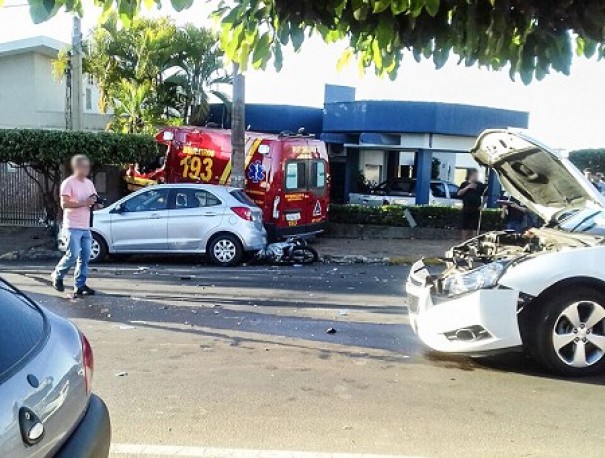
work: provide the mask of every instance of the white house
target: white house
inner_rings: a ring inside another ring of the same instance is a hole
[[[23,128],[66,129],[66,83],[65,78],[59,81],[53,77],[52,62],[61,50],[65,49],[70,45],[44,36],[30,38],[8,42],[0,43],[0,128]],[[88,75],[84,75],[83,84],[83,129],[88,130],[103,130],[111,118],[106,114],[102,114],[99,109],[99,90]]]

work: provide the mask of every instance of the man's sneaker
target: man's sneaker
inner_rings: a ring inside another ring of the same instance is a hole
[[[78,288],[74,290],[74,296],[91,296],[95,294],[94,290],[85,285],[84,287]]]
[[[58,279],[55,275],[51,275],[52,283],[52,285],[55,290],[59,292],[63,292],[65,290],[64,283],[62,279]]]

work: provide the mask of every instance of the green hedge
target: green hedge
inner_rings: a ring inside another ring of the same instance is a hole
[[[0,162],[12,162],[18,165],[29,165],[36,169],[41,170],[59,167],[68,162],[71,157],[76,154],[87,154],[95,166],[140,162],[151,159],[158,154],[157,144],[152,136],[101,132],[97,133],[28,129],[1,129],[0,134]]]
[[[358,205],[341,205],[331,204],[329,210],[329,220],[334,223],[365,224],[387,226],[410,227],[404,215],[405,208],[409,210],[419,227],[450,229],[459,229],[461,218],[461,208],[441,206],[414,206],[406,207],[397,205],[374,207],[370,207]],[[482,225],[483,230],[496,230],[502,228],[502,221],[500,217],[500,211],[496,209],[486,209],[483,214]]]
[[[28,171],[33,170],[39,173],[43,178],[38,178],[31,175],[38,187],[44,203],[46,223],[55,223],[59,214],[59,188],[65,167],[74,154],[86,154],[91,160],[94,171],[99,169],[103,166],[145,162],[159,155],[157,144],[152,136],[127,134],[80,132],[26,129],[0,129],[0,162],[10,162]]]

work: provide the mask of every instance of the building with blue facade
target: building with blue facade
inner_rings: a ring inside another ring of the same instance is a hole
[[[379,183],[397,177],[417,177],[416,200],[418,204],[427,204],[429,200],[429,188],[431,177],[459,183],[468,168],[477,167],[469,153],[478,133],[489,128],[527,128],[529,115],[525,112],[485,107],[435,102],[387,101],[376,100],[362,101],[356,100],[355,88],[327,85],[325,90],[324,109],[297,106],[252,104],[246,104],[246,122],[250,130],[272,133],[287,131],[295,132],[302,127],[327,143],[330,157],[333,201],[345,202],[349,193],[356,191],[361,177],[367,182]],[[228,128],[230,123],[228,114],[222,105],[213,105],[209,122]]]

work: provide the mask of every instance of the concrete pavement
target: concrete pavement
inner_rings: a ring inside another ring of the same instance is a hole
[[[163,264],[151,259],[144,263],[106,264],[94,269],[90,284],[103,292],[99,296],[73,301],[52,291],[48,285],[49,265],[6,264],[1,274],[28,292],[50,309],[74,319],[90,339],[95,352],[94,390],[107,401],[112,415],[115,456],[198,456],[322,458],[332,453],[437,457],[442,456],[602,456],[602,426],[605,416],[600,406],[605,376],[571,381],[554,378],[520,355],[482,360],[446,357],[426,352],[410,330],[403,302],[403,281],[408,267],[352,265],[343,266],[218,268],[188,264]],[[325,333],[331,326],[337,333]]]

